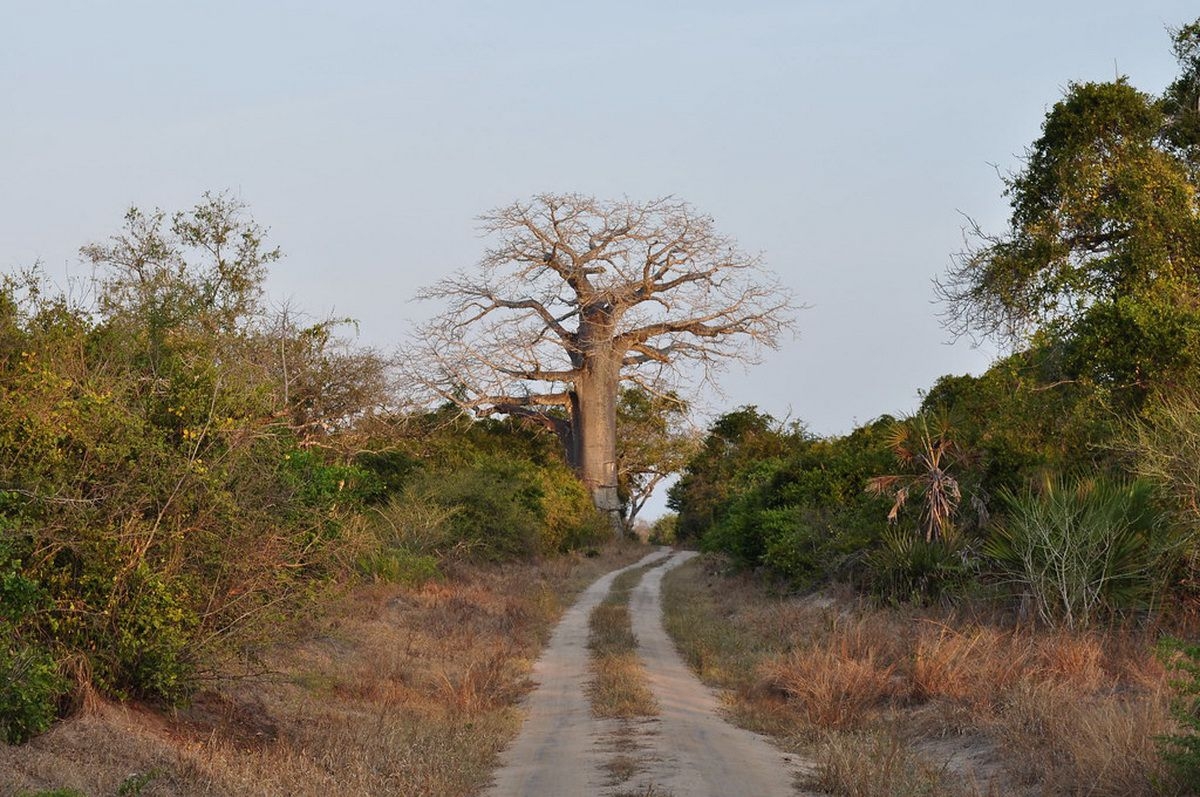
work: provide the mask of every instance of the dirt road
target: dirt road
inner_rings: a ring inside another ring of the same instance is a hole
[[[666,572],[695,555],[689,551],[670,555],[663,553],[647,556],[633,568],[662,557],[665,563],[647,573],[631,595],[630,608],[633,628],[651,688],[662,712],[659,717],[639,724],[635,748],[641,770],[616,786],[601,766],[612,756],[611,725],[592,718],[584,689],[588,676],[588,614],[603,598],[619,570],[594,583],[563,618],[534,674],[540,685],[527,702],[530,715],[515,744],[506,754],[488,797],[510,797],[641,794],[678,797],[726,797],[730,795],[793,796],[794,766],[762,737],[731,725],[718,716],[718,699],[687,669],[662,625],[661,582]]]
[[[602,794],[605,777],[600,768],[602,751],[595,745],[603,730],[599,721],[592,717],[589,700],[583,689],[588,677],[589,652],[587,648],[590,614],[606,595],[612,582],[620,573],[667,557],[669,552],[664,549],[649,555],[633,565],[611,572],[591,585],[561,619],[541,657],[533,668],[533,678],[539,685],[526,702],[528,716],[516,741],[504,754],[492,788],[486,793],[492,797],[519,797],[543,795],[554,797]]]

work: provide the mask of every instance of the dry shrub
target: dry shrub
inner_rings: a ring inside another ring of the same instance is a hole
[[[468,714],[485,712],[514,702],[525,691],[523,680],[513,666],[514,653],[506,647],[501,650],[489,653],[481,650],[481,656],[456,672],[441,671],[437,678],[440,688],[437,696],[438,702]]]
[[[965,617],[954,612],[879,609],[864,603],[803,601],[781,602],[763,587],[702,572],[698,563],[674,570],[665,580],[666,625],[687,657],[709,683],[730,689],[733,716],[749,727],[776,735],[786,745],[821,757],[824,787],[838,794],[947,794],[951,787],[895,774],[913,769],[901,762],[929,753],[938,765],[969,739],[980,754],[952,769],[968,783],[999,784],[1000,794],[1018,793],[1009,771],[1035,794],[1150,795],[1155,779],[1165,777],[1153,739],[1171,731],[1165,672],[1153,653],[1155,628],[1123,627],[1074,632],[1006,625],[1002,618],[985,613]],[[888,736],[893,725],[915,740],[913,752]],[[811,726],[855,729],[856,733],[814,733]],[[760,676],[760,690],[744,687],[747,672]],[[809,745],[820,735],[815,752]]]
[[[842,797],[921,797],[952,793],[943,773],[920,759],[895,733],[876,732],[872,733],[832,733],[823,738],[817,750],[817,775],[812,786]]]
[[[797,629],[812,629],[827,624],[828,609],[816,602],[779,600],[760,603],[748,603],[737,610],[737,621],[755,630],[755,636],[762,647],[785,650],[793,646]]]
[[[1030,784],[1036,784],[1046,793],[1080,794],[1117,797],[1136,797],[1161,793],[1155,786],[1166,779],[1154,738],[1170,730],[1169,701],[1164,692],[1130,696],[1118,694],[1082,697],[1074,684],[1024,680],[1011,691],[1003,711],[997,717],[991,732],[997,737],[1015,775]]]
[[[1077,693],[1092,694],[1100,691],[1113,681],[1104,669],[1105,651],[1098,637],[1091,633],[1072,633],[1064,631],[1057,631],[1038,638],[1036,644],[1036,673],[1046,680],[1068,686]]]
[[[1030,657],[1026,644],[1016,635],[987,627],[975,626],[958,631],[943,625],[926,625],[921,631],[916,642],[911,674],[913,695],[920,700],[944,698],[982,710],[990,709],[1018,679]]]
[[[858,655],[844,646],[840,649],[816,648],[794,651],[784,657],[768,660],[761,665],[760,674],[768,686],[782,692],[799,706],[809,723],[817,727],[842,729],[860,726],[869,716],[869,711],[897,694],[894,678],[895,666],[879,664],[873,650]]]
[[[1104,667],[1113,682],[1135,690],[1152,692],[1161,690],[1168,679],[1168,673],[1163,662],[1154,652],[1160,636],[1159,630],[1154,628],[1114,630],[1102,636],[1100,640],[1104,651]]]

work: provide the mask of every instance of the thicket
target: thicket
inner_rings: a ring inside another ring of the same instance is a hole
[[[407,417],[391,413],[387,363],[377,354],[339,339],[340,319],[303,323],[293,311],[268,308],[261,290],[268,266],[280,257],[241,205],[223,196],[206,196],[194,209],[172,215],[131,210],[119,235],[81,250],[94,267],[94,278],[58,290],[34,271],[0,281],[0,739],[16,743],[40,731],[94,690],[106,697],[185,702],[208,667],[234,651],[251,652],[301,607],[310,607],[331,587],[361,576],[407,579],[432,577],[449,554],[496,558],[561,551],[594,540],[599,523],[582,488],[540,435],[497,422],[475,424],[439,415]]]
[[[1011,351],[980,376],[945,376],[930,387],[912,418],[881,417],[842,436],[819,439],[746,407],[718,419],[669,496],[681,536],[801,586],[832,579],[850,582],[890,600],[937,601],[972,595],[1031,612],[1049,624],[1077,627],[1142,614],[1165,596],[1194,597],[1197,586],[1200,418],[1200,160],[1200,22],[1174,34],[1181,75],[1160,97],[1139,92],[1125,81],[1072,84],[1049,112],[1019,171],[1004,179],[1012,213],[1007,230],[995,236],[973,227],[968,246],[937,286],[951,332],[993,337]]]
[[[411,581],[439,576],[444,562],[465,558],[488,560],[549,555],[598,545],[612,533],[584,488],[560,456],[557,441],[551,434],[513,419],[470,420],[451,409],[401,419],[385,441],[376,440],[377,452],[359,455],[355,462],[378,477],[384,488],[369,510],[376,541],[358,564],[367,575],[388,580]]]

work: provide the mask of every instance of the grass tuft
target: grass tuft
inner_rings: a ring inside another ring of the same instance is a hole
[[[632,631],[629,609],[630,592],[647,570],[657,565],[652,564],[623,573],[615,579],[606,598],[594,609],[589,619],[589,645],[593,678],[588,686],[593,712],[597,717],[609,719],[628,719],[657,716],[658,706],[648,686],[644,668],[637,654],[637,640]]]

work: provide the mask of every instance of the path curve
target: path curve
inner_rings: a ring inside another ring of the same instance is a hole
[[[646,667],[649,685],[661,709],[658,731],[654,736],[651,769],[636,779],[676,797],[726,797],[730,795],[754,795],[758,797],[789,797],[798,793],[794,785],[797,763],[772,746],[764,737],[729,724],[719,716],[720,704],[715,694],[699,681],[683,661],[665,629],[662,621],[661,582],[667,572],[695,556],[695,552],[677,552],[663,565],[648,572],[631,594],[630,608],[633,631],[638,640],[640,656]]]
[[[576,602],[562,617],[542,655],[534,666],[532,676],[539,685],[526,701],[528,716],[516,740],[501,757],[501,767],[495,774],[494,785],[485,794],[491,797],[522,797],[540,795],[551,797],[583,797],[603,791],[603,776],[599,768],[601,754],[595,743],[602,726],[591,714],[590,703],[584,689],[590,675],[588,642],[590,614],[607,594],[613,580],[621,573],[665,558],[670,550],[662,549],[644,557],[634,564],[608,573],[588,587]]]

